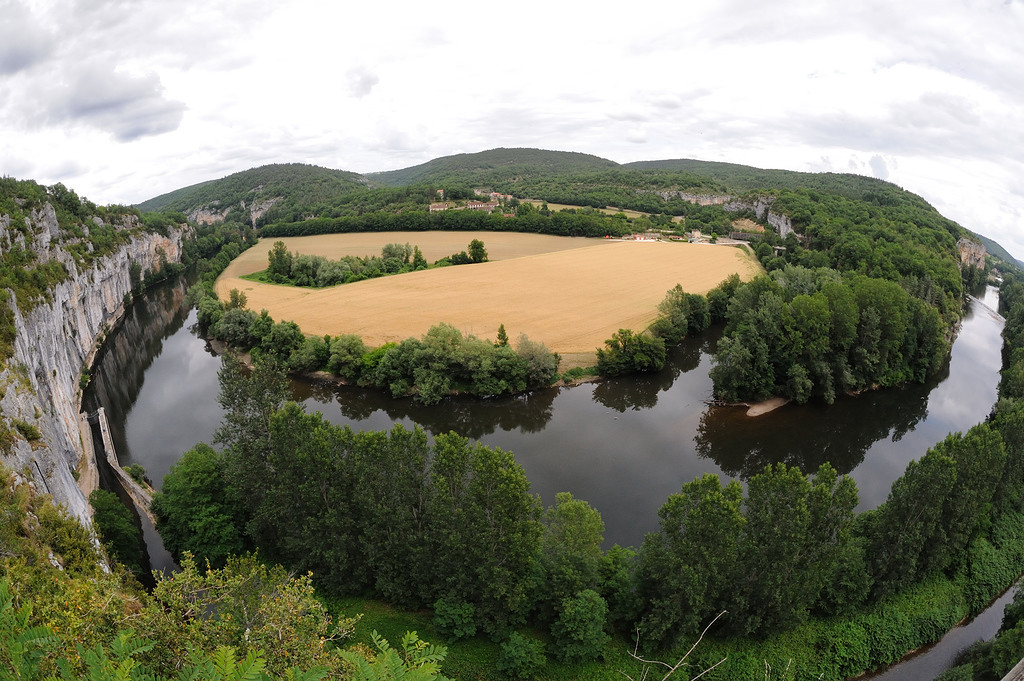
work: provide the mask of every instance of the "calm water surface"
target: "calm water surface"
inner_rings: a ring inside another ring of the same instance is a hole
[[[719,337],[714,331],[671,350],[669,368],[657,375],[539,391],[524,396],[486,400],[454,399],[429,407],[383,397],[382,393],[300,380],[291,384],[296,399],[334,423],[365,430],[418,425],[432,434],[451,430],[513,452],[546,506],[558,491],[569,491],[598,508],[606,523],[606,543],[638,546],[646,532],[657,529],[657,509],[684,483],[704,473],[745,480],[769,464],[782,461],[812,472],[825,461],[857,480],[862,508],[878,506],[906,465],[951,432],[966,430],[986,418],[996,399],[1003,320],[995,312],[998,292],[989,286],[981,300],[972,300],[947,364],[929,383],[841,398],[833,405],[788,406],[754,419],[746,416],[743,409],[709,406],[711,354]],[[105,406],[121,464],[141,463],[157,485],[183,452],[198,442],[210,442],[223,412],[216,402],[219,360],[191,330],[196,317],[181,308],[185,285],[181,283],[145,294],[109,338],[95,368],[85,408]],[[943,656],[927,668],[941,670],[966,644],[960,640],[992,637],[1003,613],[1001,603],[976,620],[967,634],[957,628],[930,654]],[[899,678],[930,678],[935,672],[912,672]]]
[[[929,383],[841,398],[835,405],[791,405],[754,419],[741,408],[707,406],[712,386],[708,374],[717,333],[687,342],[672,351],[670,367],[657,375],[539,391],[524,396],[486,400],[454,399],[427,408],[408,399],[392,401],[379,392],[294,380],[295,398],[333,422],[357,429],[388,429],[395,423],[419,425],[432,434],[451,430],[513,452],[545,504],[551,504],[557,491],[568,491],[594,505],[604,516],[608,544],[639,545],[645,533],[657,529],[657,509],[684,483],[706,472],[743,480],[778,460],[811,472],[826,461],[858,481],[862,509],[879,505],[908,463],[953,431],[964,431],[985,418],[995,402],[999,368],[1002,320],[994,311],[997,292],[990,288],[985,299],[972,301],[947,365]],[[112,334],[95,370],[87,406],[105,405],[121,463],[141,463],[157,485],[183,451],[200,441],[210,442],[222,414],[216,401],[219,360],[190,330],[195,316],[181,309],[183,284],[150,293],[136,304],[122,326]]]

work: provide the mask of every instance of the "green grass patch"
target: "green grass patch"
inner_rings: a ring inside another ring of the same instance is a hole
[[[42,436],[38,428],[34,425],[20,419],[14,419],[13,424],[19,433],[27,440],[31,442],[40,440]]]
[[[269,270],[264,270],[242,275],[239,278],[250,281],[268,284],[276,284],[290,286],[294,284],[288,283],[280,283],[272,281],[269,277]]]
[[[491,681],[509,678],[496,669],[501,649],[500,645],[481,635],[460,641],[449,641],[432,623],[431,611],[406,611],[373,599],[346,597],[347,598],[321,598],[332,616],[363,614],[351,643],[363,643],[372,646],[371,634],[374,630],[392,642],[398,642],[407,631],[416,631],[422,640],[448,647],[448,656],[443,665],[443,674],[459,681]],[[624,671],[635,678],[639,678],[637,665],[626,652],[632,645],[617,636],[609,644],[603,654],[605,660],[580,664],[563,664],[546,651],[547,662],[536,678],[554,681],[620,681],[624,678],[620,672]],[[546,633],[524,629],[524,633],[548,643],[549,639]]]
[[[587,367],[574,367],[562,373],[559,378],[564,381],[569,382],[582,379],[588,377],[594,377],[600,375],[596,366],[589,366]]]

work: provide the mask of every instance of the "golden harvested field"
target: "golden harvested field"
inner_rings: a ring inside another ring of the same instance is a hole
[[[236,259],[216,282],[217,293],[223,300],[234,287],[246,293],[250,310],[267,309],[275,321],[293,320],[309,335],[356,333],[371,347],[423,334],[434,324],[447,321],[465,333],[493,339],[502,323],[513,342],[521,332],[564,356],[562,368],[593,363],[595,349],[621,327],[641,331],[657,316],[657,305],[677,282],[688,292],[705,293],[734,271],[746,281],[762,269],[746,249],[698,244],[658,242],[631,242],[491,232],[393,232],[283,238],[290,251],[337,257],[344,254],[363,255],[378,253],[383,244],[395,242],[419,245],[429,262],[464,248],[476,237],[485,243],[491,262],[428,270],[356,282],[327,289],[310,289],[250,282],[238,276],[267,268],[266,255],[275,239],[265,240]]]

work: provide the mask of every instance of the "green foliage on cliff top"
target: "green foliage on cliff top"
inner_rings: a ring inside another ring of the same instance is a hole
[[[272,164],[232,174],[220,179],[204,182],[179,189],[142,202],[137,207],[144,211],[176,210],[188,213],[197,208],[208,208],[215,211],[240,208],[242,201],[247,208],[254,202],[280,198],[283,204],[298,206],[307,209],[332,200],[365,186],[358,174],[303,164]]]
[[[369,179],[382,185],[395,186],[434,182],[439,178],[450,180],[458,178],[473,183],[478,177],[494,172],[504,175],[513,175],[521,172],[552,174],[565,174],[599,170],[618,167],[614,161],[583,153],[554,151],[528,148],[498,148],[476,153],[458,154],[431,160],[426,163],[404,169],[368,174]]]
[[[171,226],[184,223],[184,217],[173,213],[140,215],[139,210],[119,205],[98,206],[60,183],[47,187],[30,180],[0,177],[0,229],[0,257],[0,362],[12,356],[15,334],[13,304],[25,315],[39,304],[50,300],[53,288],[71,276],[68,268],[88,269],[99,258],[112,254],[143,232],[155,232],[166,236]],[[48,234],[45,222],[50,207],[56,220],[56,232]],[[65,264],[54,248],[61,248],[73,257],[74,264]]]

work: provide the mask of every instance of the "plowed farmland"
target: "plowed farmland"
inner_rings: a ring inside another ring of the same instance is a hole
[[[637,242],[492,232],[395,232],[328,235],[282,239],[290,251],[329,257],[377,254],[386,243],[408,243],[420,247],[429,262],[464,249],[472,238],[484,241],[491,262],[428,270],[356,282],[325,289],[314,289],[256,283],[238,277],[267,268],[267,253],[276,239],[264,240],[234,261],[217,281],[216,290],[223,300],[232,288],[245,292],[250,310],[266,309],[276,321],[293,320],[309,335],[356,333],[371,347],[425,333],[434,324],[447,321],[466,333],[493,339],[501,323],[513,341],[521,332],[564,356],[563,367],[592,363],[594,351],[618,328],[644,329],[657,316],[657,306],[667,291],[678,283],[688,292],[705,293],[735,271],[745,280],[761,271],[756,259],[740,248],[682,243]]]

